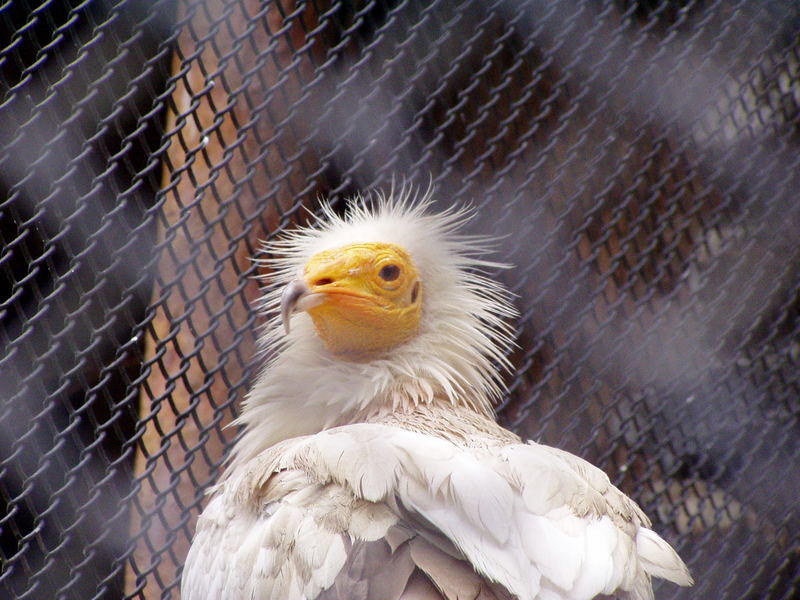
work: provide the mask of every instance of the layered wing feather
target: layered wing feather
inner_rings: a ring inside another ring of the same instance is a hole
[[[443,597],[501,598],[508,594],[523,599],[586,599],[620,590],[633,598],[651,598],[649,579],[651,573],[684,584],[691,580],[685,567],[670,546],[648,528],[649,522],[635,504],[610,484],[605,474],[575,456],[538,444],[512,444],[477,448],[465,447],[437,437],[380,424],[353,424],[282,443],[257,456],[229,479],[204,512],[187,562],[183,585],[184,600],[242,598],[374,598],[390,599],[422,594],[431,580]]]

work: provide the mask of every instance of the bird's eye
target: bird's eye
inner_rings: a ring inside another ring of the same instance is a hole
[[[400,276],[400,267],[393,264],[384,266],[379,273],[379,277],[385,281],[389,282],[394,281]]]

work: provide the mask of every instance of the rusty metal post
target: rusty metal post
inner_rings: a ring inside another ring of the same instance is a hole
[[[279,128],[297,99],[305,70],[302,63],[288,78],[284,75],[304,34],[303,10],[296,12],[293,3],[213,0],[181,3],[179,21],[182,28],[172,67],[174,85],[166,131],[169,146],[164,167],[159,235],[161,252],[152,304],[155,312],[146,342],[146,365],[150,371],[141,397],[140,432],[134,475],[143,479],[133,512],[132,534],[138,543],[126,576],[126,591],[143,598],[176,597],[180,572],[203,501],[203,493],[214,481],[226,447],[236,430],[224,428],[235,415],[249,378],[257,328],[252,306],[258,294],[251,257],[258,241],[274,230],[296,196],[314,185],[304,178],[304,154],[291,130]]]

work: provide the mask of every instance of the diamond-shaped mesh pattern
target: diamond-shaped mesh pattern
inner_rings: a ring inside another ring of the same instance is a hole
[[[790,599],[800,596],[800,51],[800,9],[792,1],[695,0],[332,0],[76,0],[17,2],[0,3],[0,523],[0,598],[177,598],[180,569],[199,511],[237,431],[228,427],[259,364],[256,265],[259,244],[314,213],[323,195],[339,206],[356,191],[389,186],[394,178],[436,188],[440,205],[471,203],[479,212],[473,228],[503,237],[496,257],[515,266],[498,274],[518,296],[517,349],[499,419],[520,434],[573,451],[599,465],[652,516],[655,528],[680,550],[698,582],[692,590],[657,584],[658,598]]]

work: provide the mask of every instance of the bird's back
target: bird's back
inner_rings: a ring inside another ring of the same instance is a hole
[[[429,407],[403,415],[395,413],[282,443],[266,451],[226,480],[202,517],[187,565],[183,588],[184,600],[207,598],[336,598],[392,600],[398,598],[587,598],[617,590],[632,598],[651,598],[648,569],[681,582],[689,575],[673,550],[646,527],[650,524],[635,504],[613,487],[599,470],[573,456],[545,446],[524,443],[488,419],[446,410],[446,418]],[[648,556],[638,556],[643,542]]]

